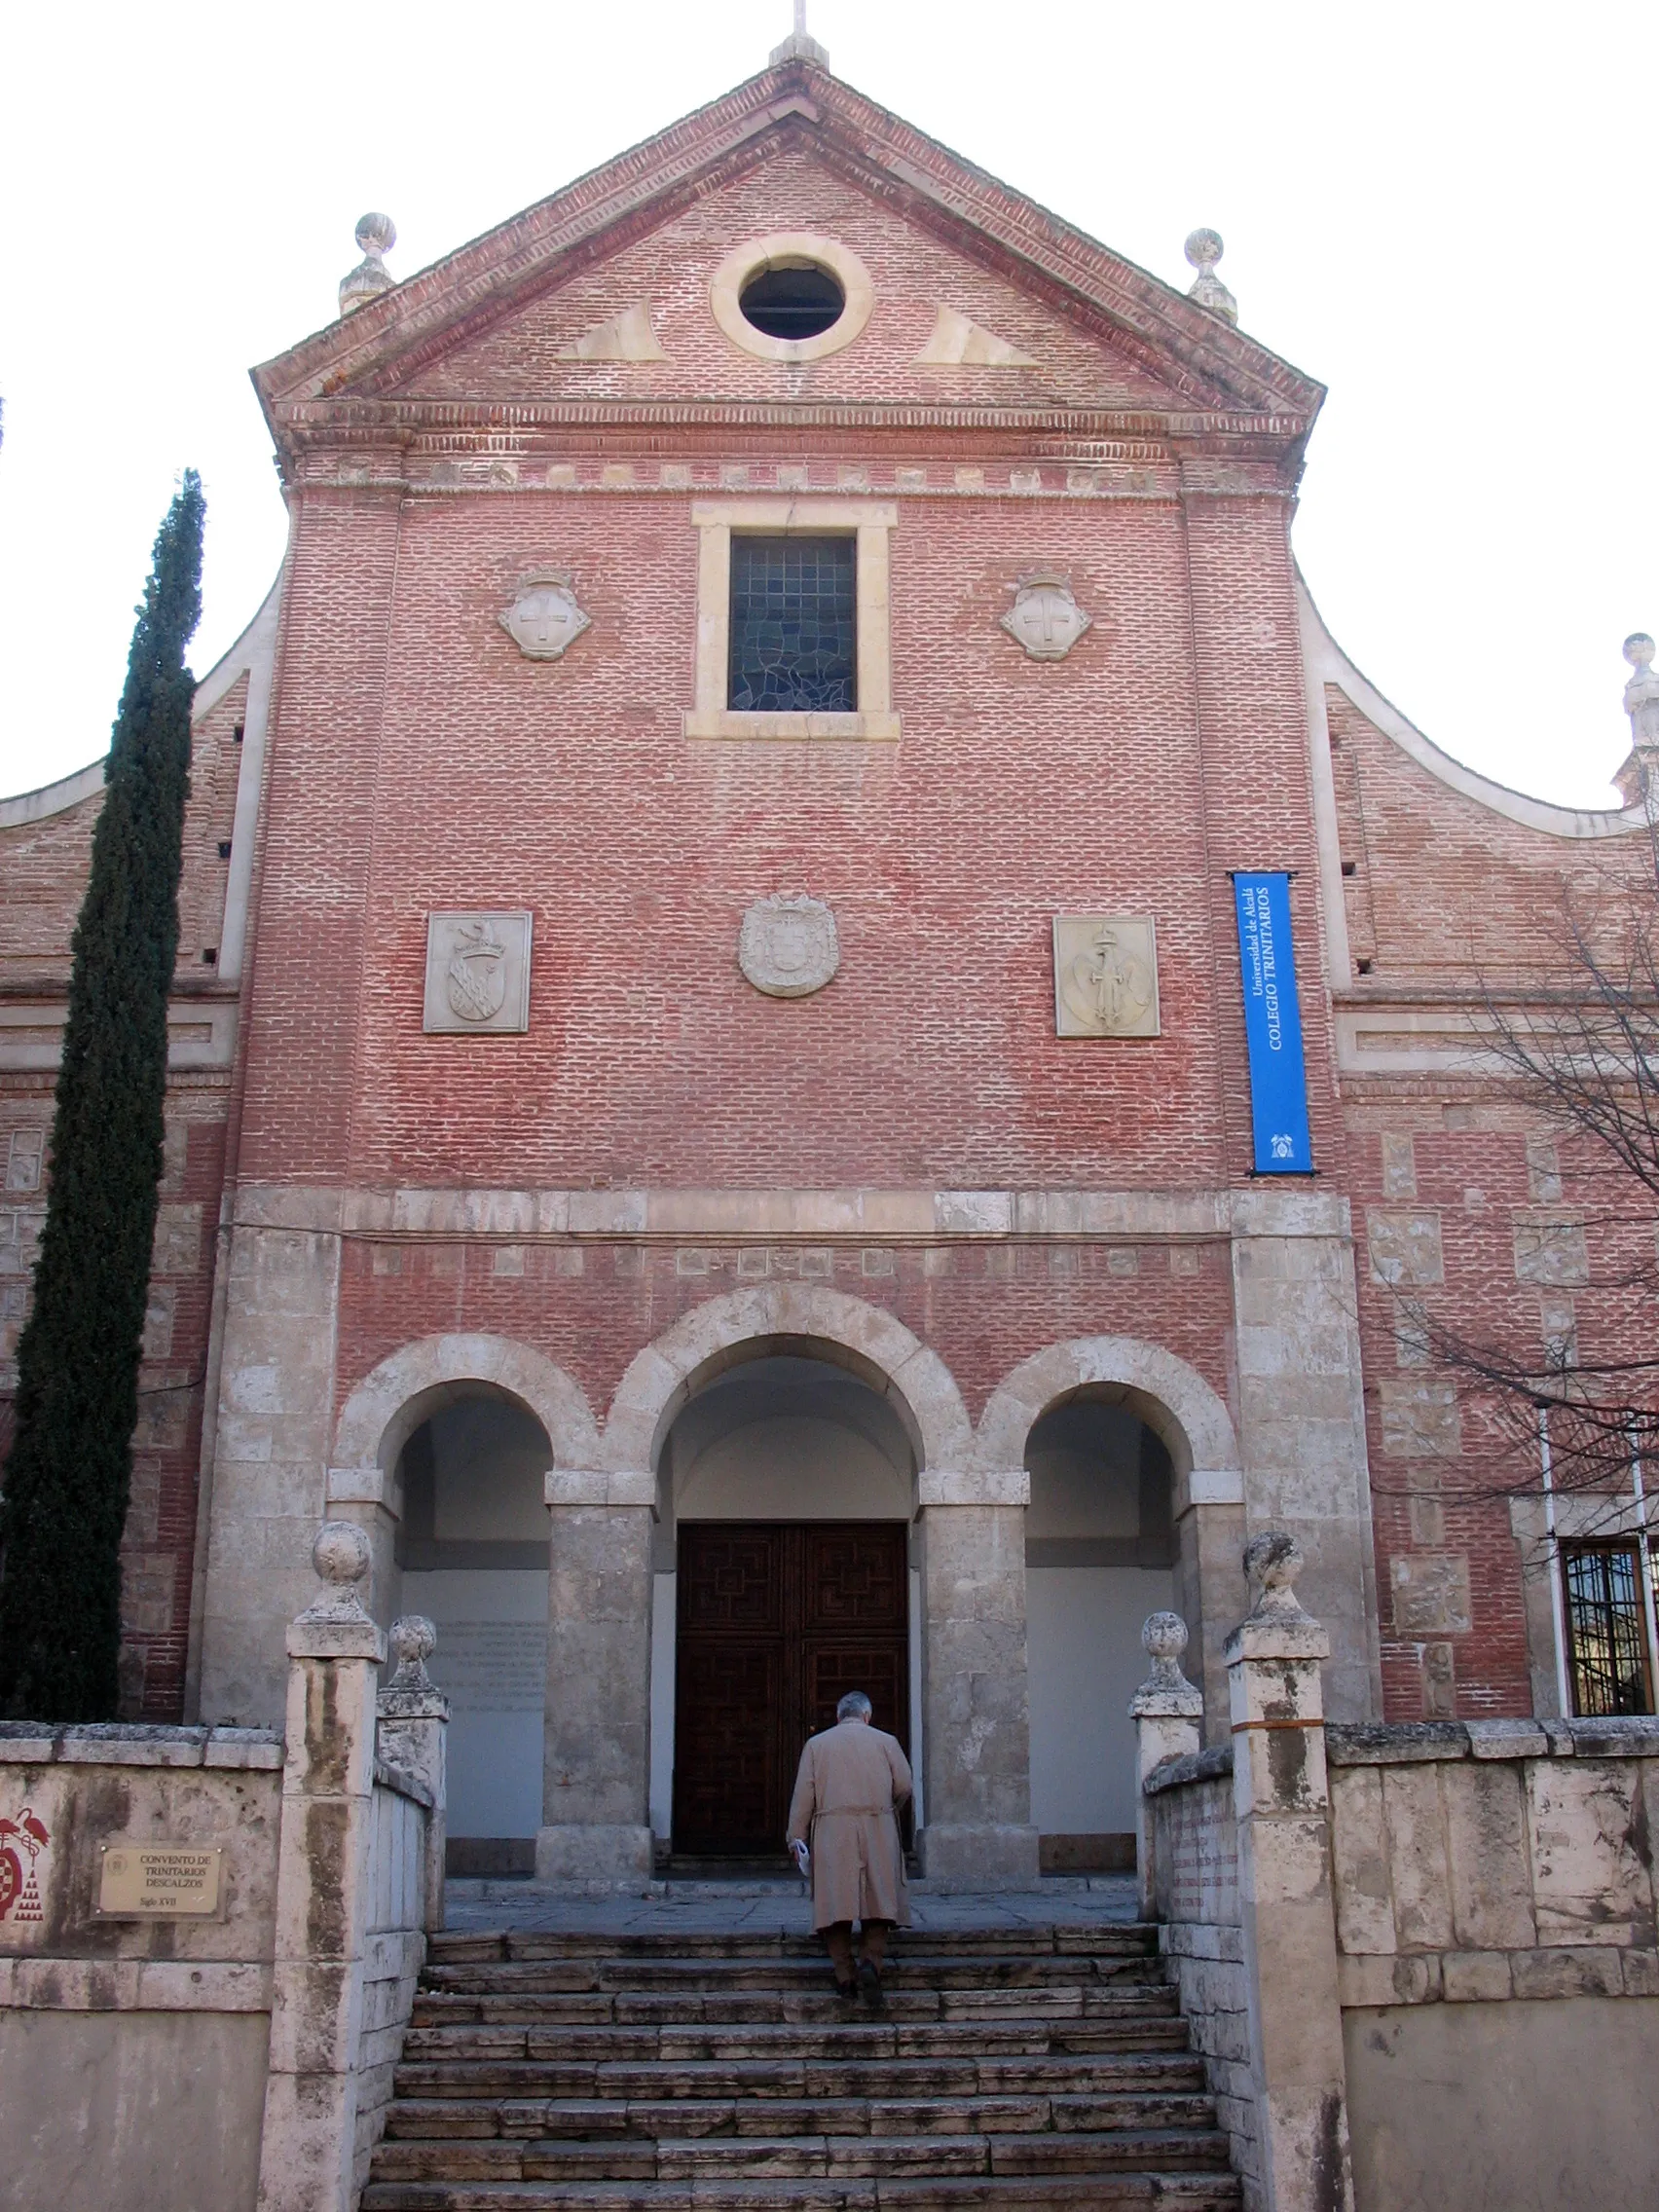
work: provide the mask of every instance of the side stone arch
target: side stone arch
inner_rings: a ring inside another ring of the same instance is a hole
[[[964,1470],[972,1448],[972,1426],[959,1389],[944,1362],[887,1310],[823,1285],[771,1283],[716,1297],[693,1308],[634,1358],[617,1387],[601,1440],[601,1465],[616,1473],[645,1474],[653,1470],[667,1430],[698,1380],[778,1342],[810,1343],[819,1355],[840,1360],[892,1403],[910,1437],[926,1491],[927,1476]]]
[[[1097,1386],[1115,1396],[1158,1434],[1171,1456],[1177,1538],[1173,1598],[1192,1634],[1190,1669],[1202,1687],[1210,1741],[1224,1740],[1228,1717],[1225,1638],[1247,1607],[1240,1562],[1245,1525],[1242,1460],[1233,1420],[1221,1397],[1191,1365],[1161,1346],[1125,1337],[1100,1336],[1055,1344],[1019,1364],[990,1395],[977,1427],[974,1464],[980,1482],[992,1481],[998,1469],[1022,1469],[1029,1431],[1048,1409],[1086,1386]]]
[[[598,1464],[599,1435],[584,1391],[561,1367],[534,1348],[509,1339],[477,1332],[434,1335],[404,1346],[377,1365],[354,1386],[340,1412],[335,1430],[334,1472],[376,1469],[388,1479],[410,1435],[439,1406],[470,1386],[483,1383],[517,1401],[539,1420],[547,1433],[556,1465],[588,1469]]]
[[[1198,1502],[1241,1501],[1241,1463],[1235,1426],[1222,1399],[1193,1367],[1162,1347],[1127,1337],[1100,1336],[1067,1341],[1051,1346],[1020,1363],[990,1395],[975,1438],[973,1468],[983,1473],[1022,1467],[1028,1432],[1049,1406],[1089,1384],[1114,1386],[1160,1436],[1170,1453],[1177,1485]]]

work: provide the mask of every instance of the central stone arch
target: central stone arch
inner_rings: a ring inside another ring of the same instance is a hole
[[[943,1361],[887,1310],[825,1285],[771,1283],[716,1297],[693,1308],[635,1357],[618,1384],[601,1439],[602,1465],[617,1474],[652,1472],[669,1426],[696,1384],[728,1364],[761,1355],[770,1345],[811,1343],[819,1356],[836,1358],[889,1398],[908,1432],[921,1470],[958,1469],[968,1464],[973,1429],[960,1391]]]

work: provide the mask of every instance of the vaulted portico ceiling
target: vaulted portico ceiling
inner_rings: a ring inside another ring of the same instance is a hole
[[[782,60],[717,100],[368,303],[252,373],[278,447],[417,432],[441,415],[457,430],[471,426],[466,403],[413,396],[408,386],[424,370],[779,156],[803,151],[831,174],[1095,339],[1164,401],[1131,407],[995,405],[999,418],[1076,431],[1127,429],[1185,438],[1243,438],[1298,453],[1325,393],[1322,387],[1216,315],[796,55]],[[685,418],[686,402],[642,396],[585,403],[579,419]],[[907,407],[904,421],[960,422],[962,406]],[[494,401],[487,413],[529,428],[524,408]],[[548,417],[567,424],[579,418],[567,398]],[[878,420],[885,410],[866,402],[857,412]]]

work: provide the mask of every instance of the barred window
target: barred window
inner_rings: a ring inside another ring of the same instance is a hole
[[[1562,1560],[1574,1712],[1586,1717],[1653,1713],[1648,1662],[1646,1604],[1641,1576],[1647,1568],[1646,1546],[1634,1543],[1564,1546]]]
[[[732,537],[728,704],[734,712],[856,712],[856,561],[854,537],[756,536],[736,535]]]

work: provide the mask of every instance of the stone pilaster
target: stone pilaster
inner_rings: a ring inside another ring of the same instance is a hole
[[[284,1711],[283,1640],[289,1622],[310,1600],[312,1540],[327,1513],[327,1477],[337,1336],[340,1251],[338,1196],[316,1193],[308,1226],[239,1219],[230,1233],[225,1323],[212,1465],[202,1628],[200,1714],[208,1722],[275,1723]]]
[[[1141,1633],[1142,1644],[1152,1661],[1152,1674],[1133,1698],[1129,1711],[1136,1724],[1137,1763],[1136,1859],[1141,1919],[1155,1918],[1157,1891],[1154,1843],[1155,1824],[1143,1787],[1149,1774],[1165,1760],[1198,1751],[1204,1704],[1203,1693],[1185,1677],[1180,1661],[1190,1640],[1186,1625],[1178,1613],[1162,1611],[1149,1615]]]
[[[377,1745],[381,1757],[412,1774],[432,1792],[433,1806],[428,1817],[423,1928],[430,1934],[444,1927],[447,1779],[447,1728],[450,1717],[450,1700],[429,1679],[424,1663],[436,1646],[436,1631],[431,1621],[421,1615],[406,1615],[393,1622],[387,1641],[398,1664],[388,1682],[380,1690],[377,1703]]]
[[[545,1705],[543,1824],[536,1837],[536,1879],[635,1885],[650,1877],[653,1850],[648,1808],[651,1534],[657,1486],[650,1474],[554,1470],[545,1478],[551,1529],[547,1697]]]
[[[356,2126],[356,2067],[362,2016],[376,1728],[375,1672],[386,1656],[386,1639],[363,1609],[354,1587],[369,1571],[369,1544],[355,1524],[325,1523],[313,1543],[313,1566],[332,1588],[289,1624],[286,1738],[278,1852],[271,2040],[261,2149],[258,2212],[350,2212]]]
[[[1326,1194],[1260,1188],[1233,1195],[1233,1259],[1239,1418],[1246,1534],[1272,1529],[1292,1535],[1307,1560],[1306,1589],[1309,1604],[1329,1635],[1331,1654],[1327,1689],[1333,1718],[1376,1718],[1382,1712],[1380,1641],[1353,1253],[1347,1200]]]
[[[1038,1878],[1037,1832],[1030,1819],[1024,1520],[1030,1479],[1020,1471],[964,1476],[924,1472],[922,1478],[921,1555],[923,1608],[924,1827],[918,1839],[926,1877],[965,1890],[1032,1886]]]
[[[1322,1626],[1302,1610],[1291,1586],[1303,1563],[1297,1544],[1279,1531],[1254,1537],[1243,1557],[1257,1602],[1228,1643],[1240,1899],[1252,2065],[1269,2212],[1352,2212],[1352,2188],[1330,1858],[1330,1816],[1320,1667],[1331,1646]]]

